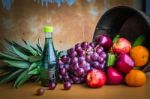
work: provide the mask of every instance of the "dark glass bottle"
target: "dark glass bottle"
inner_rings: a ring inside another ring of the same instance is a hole
[[[53,43],[52,32],[53,34],[53,27],[47,26],[44,28],[45,36],[45,43],[43,52],[42,57],[42,61],[41,72],[40,70],[41,74],[41,82],[42,86],[49,86],[47,85],[51,82],[56,82],[57,77],[56,76],[57,67],[56,66],[56,55]]]

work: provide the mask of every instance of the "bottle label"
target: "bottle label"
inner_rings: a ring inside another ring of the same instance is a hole
[[[42,85],[46,86],[50,83],[48,82],[54,81],[55,83],[56,79],[56,69],[54,65],[52,68],[46,69],[43,68],[41,71],[41,79],[43,84]]]
[[[54,66],[53,68],[49,69],[48,70],[48,78],[52,81],[54,81],[56,76],[55,73],[56,71]]]
[[[50,80],[55,79],[55,73],[56,71],[54,66],[53,68],[46,70],[41,71],[42,75],[42,78],[45,79],[49,79]]]

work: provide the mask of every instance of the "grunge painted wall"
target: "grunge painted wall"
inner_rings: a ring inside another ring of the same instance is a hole
[[[45,25],[50,25],[54,26],[54,42],[56,49],[61,50],[67,49],[71,47],[75,44],[79,42],[85,41],[89,41],[89,43],[92,39],[93,34],[97,23],[103,13],[110,8],[119,5],[123,5],[132,6],[133,4],[133,0],[78,0],[71,6],[66,5],[68,4],[63,4],[59,7],[55,4],[49,4],[48,7],[44,7],[37,3],[32,0],[13,0],[12,8],[9,10],[4,9],[0,0],[0,40],[1,50],[4,41],[2,40],[5,38],[12,40],[18,41],[20,43],[21,39],[25,39],[25,40],[33,42],[37,42],[37,39],[40,38],[44,44],[44,35],[43,30],[42,30]]]

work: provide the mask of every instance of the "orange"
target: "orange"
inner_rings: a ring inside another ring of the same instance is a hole
[[[134,69],[130,71],[125,77],[125,81],[127,85],[136,87],[144,85],[146,81],[146,76],[144,72],[140,70],[134,70]]]
[[[148,62],[149,58],[149,50],[145,47],[140,45],[138,46],[133,47],[130,51],[130,55],[134,61],[135,62],[135,66],[143,66]]]

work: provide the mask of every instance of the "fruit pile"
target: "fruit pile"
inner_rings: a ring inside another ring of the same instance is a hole
[[[125,81],[126,84],[132,86],[143,86],[146,81],[146,76],[144,72],[139,69],[141,68],[135,69],[135,68],[139,67],[143,67],[147,64],[149,57],[149,52],[147,48],[137,43],[140,37],[137,40],[133,47],[131,44],[126,38],[121,37],[117,35],[113,40],[107,35],[105,34],[101,34],[103,35],[99,35],[96,39],[95,42],[90,43],[86,42],[79,43],[77,44],[72,48],[68,50],[67,49],[67,54],[61,57],[58,61],[59,72],[59,76],[60,80],[64,83],[64,89],[70,89],[72,84],[80,84],[86,82],[89,87],[91,87],[96,88],[101,87],[106,84],[115,85],[121,84]],[[139,43],[141,44],[141,39]]]
[[[145,72],[150,71],[150,66],[148,65],[149,57],[149,51],[146,47],[141,44],[144,40],[144,36],[140,36],[136,39],[134,43],[132,44],[125,38],[117,36],[112,40],[108,35],[102,34],[97,37],[95,41],[90,43],[86,42],[79,43],[65,52],[63,51],[57,53],[58,72],[60,81],[62,81],[64,85],[64,89],[67,90],[71,88],[72,84],[76,84],[87,83],[88,87],[96,88],[101,87],[106,84],[113,85],[117,85],[123,83],[125,83],[130,86],[140,86],[144,85],[147,79]],[[43,49],[40,43],[36,44],[36,46],[32,46],[30,43],[23,40],[25,44],[24,46],[12,41],[5,40],[11,49],[9,49],[4,52],[0,52],[0,59],[4,61],[8,66],[4,66],[0,67],[0,84],[6,83],[15,80],[14,87],[19,87],[27,81],[32,80],[39,80],[39,74],[40,70],[39,68],[41,64],[41,57]],[[57,86],[56,82],[51,82],[49,85],[49,89],[52,90]],[[37,90],[38,95],[42,95],[46,90],[41,88]]]

